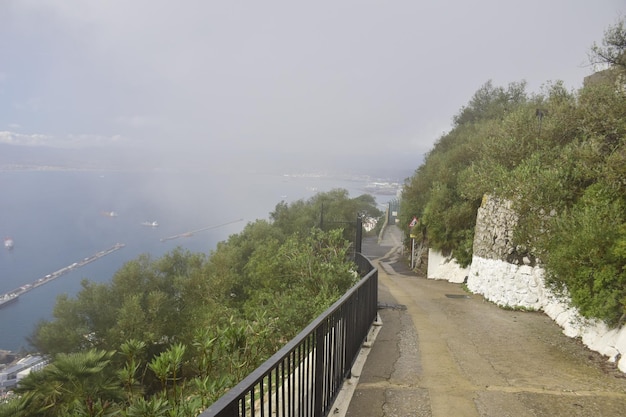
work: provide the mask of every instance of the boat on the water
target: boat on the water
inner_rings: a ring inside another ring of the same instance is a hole
[[[14,242],[12,238],[10,237],[6,237],[4,240],[4,244],[5,248],[10,249],[12,249],[14,246]]]
[[[142,226],[153,227],[158,227],[159,225],[157,221],[151,221],[153,222],[147,221],[141,223]]]

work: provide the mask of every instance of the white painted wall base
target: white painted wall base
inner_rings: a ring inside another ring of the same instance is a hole
[[[463,283],[469,272],[469,268],[463,268],[452,258],[443,256],[440,252],[430,249],[429,248],[428,257],[427,277],[430,279],[441,279],[456,283]]]
[[[608,357],[612,361],[617,361],[619,370],[626,373],[626,327],[619,329],[610,329],[602,322],[582,318],[576,309],[568,306],[567,300],[562,300],[556,297],[545,285],[543,270],[539,267],[532,267],[524,265],[518,266],[500,260],[488,259],[475,256],[469,269],[467,286],[470,291],[482,295],[488,300],[502,306],[533,309],[544,312],[560,326],[568,337],[580,337],[582,341],[587,347]]]
[[[442,279],[461,284],[467,275],[467,288],[474,293],[483,295],[487,300],[504,307],[523,308],[542,311],[563,328],[564,334],[570,337],[579,337],[587,347],[604,355],[617,362],[619,370],[626,373],[626,326],[621,329],[610,329],[601,321],[584,319],[576,309],[569,306],[568,300],[560,299],[545,286],[544,273],[543,269],[525,264],[516,265],[503,260],[516,250],[513,240],[513,232],[518,220],[510,202],[486,195],[477,214],[472,263],[469,268],[461,268],[455,260],[441,255],[438,251],[429,250],[427,277],[431,279]]]

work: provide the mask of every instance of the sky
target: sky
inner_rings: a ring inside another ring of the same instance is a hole
[[[389,161],[419,161],[440,136],[451,129],[452,118],[489,79],[496,87],[526,80],[528,92],[539,92],[545,83],[562,80],[568,89],[576,90],[593,70],[588,64],[587,53],[594,42],[600,43],[605,30],[626,14],[625,0],[473,0],[318,0],[314,1],[168,0],[0,0],[0,142],[18,145],[126,150],[141,149],[166,161],[199,161],[237,165],[237,160],[271,164],[286,160],[311,163],[325,159],[336,161],[390,155]]]

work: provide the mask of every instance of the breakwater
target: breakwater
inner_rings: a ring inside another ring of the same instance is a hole
[[[4,294],[0,295],[0,308],[17,301],[19,297],[25,293],[52,281],[77,268],[84,266],[116,251],[126,246],[122,243],[117,243],[109,248],[98,252],[91,256],[85,258],[80,261],[71,264],[65,267],[44,276],[31,283],[19,287]]]

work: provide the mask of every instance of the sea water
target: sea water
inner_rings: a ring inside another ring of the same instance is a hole
[[[63,293],[73,298],[80,289],[82,279],[105,283],[127,262],[145,253],[155,259],[178,247],[195,252],[211,253],[217,243],[241,231],[247,223],[269,218],[277,203],[311,198],[315,193],[340,188],[348,189],[351,198],[365,193],[366,180],[311,176],[291,176],[272,174],[257,174],[213,175],[205,173],[54,171],[0,171],[0,238],[11,237],[14,241],[13,249],[0,248],[0,294],[13,290],[119,243],[125,243],[125,247],[93,262],[76,269],[21,296],[17,302],[0,308],[0,348],[9,350],[30,349],[27,341],[38,321],[51,319],[56,298]],[[379,196],[376,201],[383,206],[391,197]],[[146,222],[157,222],[159,227],[145,226]],[[179,236],[191,231],[198,231],[188,236]]]

